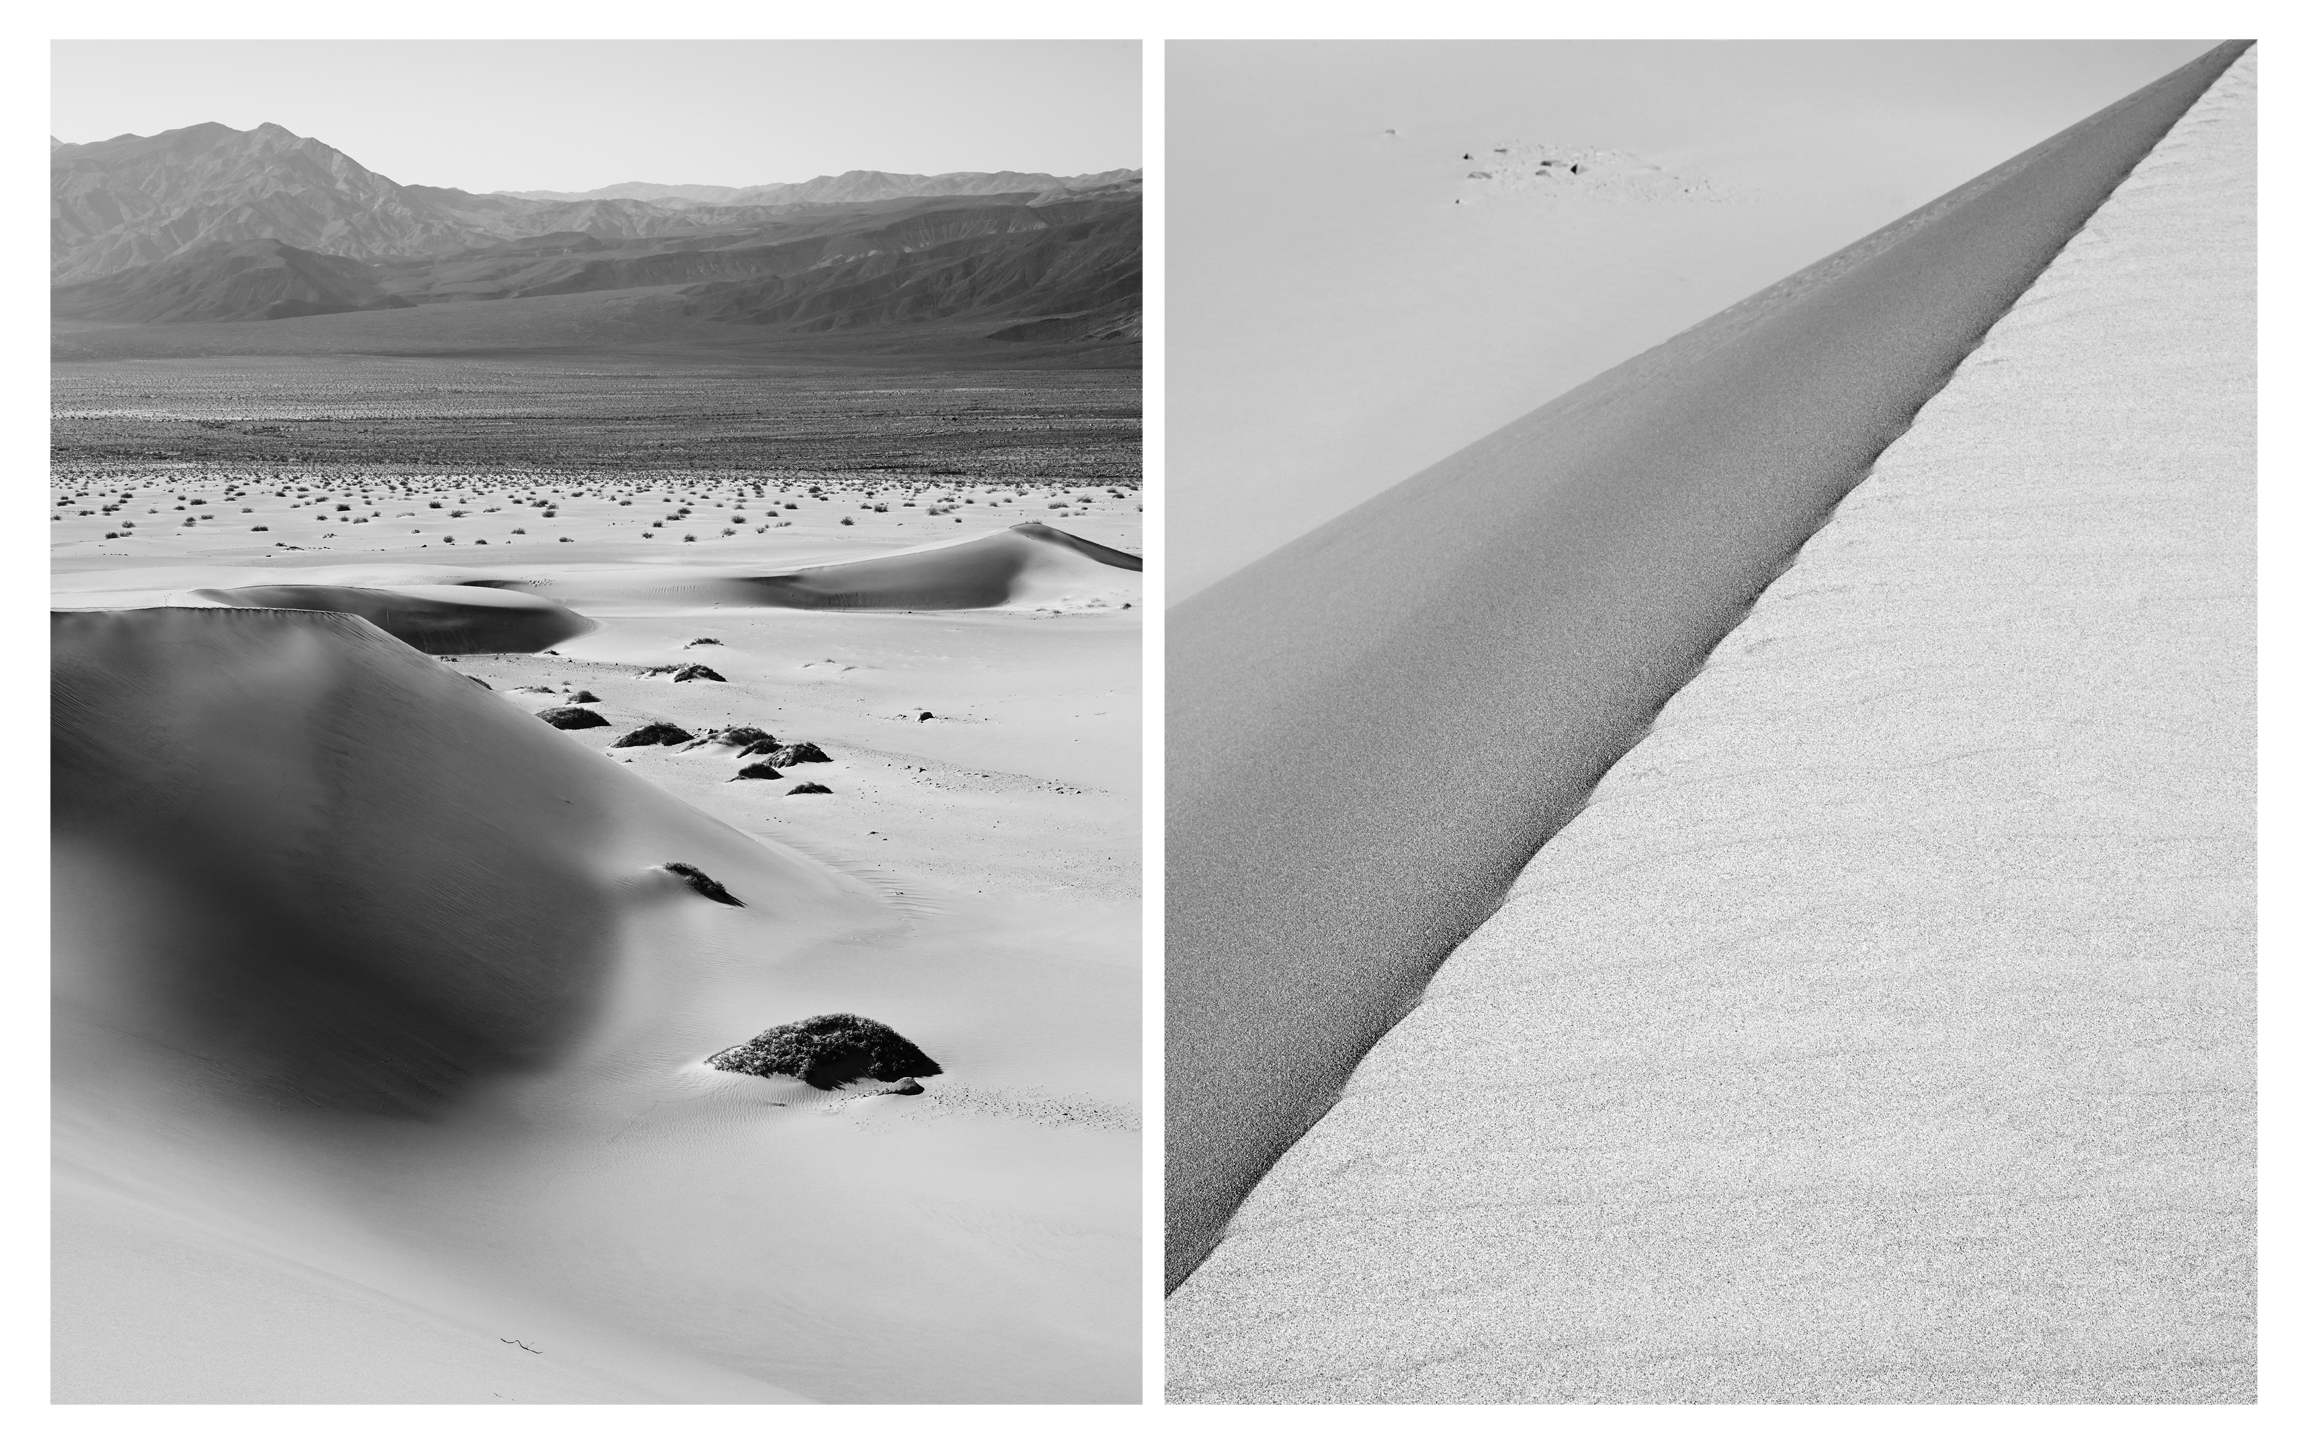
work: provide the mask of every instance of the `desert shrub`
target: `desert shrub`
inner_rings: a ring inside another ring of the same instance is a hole
[[[843,1013],[822,1015],[770,1028],[746,1043],[716,1053],[706,1062],[718,1069],[757,1076],[785,1075],[800,1079],[815,1088],[829,1090],[862,1078],[889,1083],[944,1073],[940,1065],[887,1025],[861,1016]]]
[[[782,766],[805,763],[829,763],[831,758],[819,747],[811,742],[796,742],[775,749],[766,754],[767,763]],[[750,750],[744,753],[754,753]]]
[[[693,735],[680,727],[666,722],[650,722],[629,732],[612,742],[611,748],[622,748],[651,745],[664,745],[685,743],[694,739]]]

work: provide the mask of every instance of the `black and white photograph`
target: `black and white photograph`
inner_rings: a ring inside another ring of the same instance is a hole
[[[645,1407],[846,1406],[861,1425],[976,1440],[1751,1436],[2264,1437],[2294,1433],[2288,1024],[2296,518],[2286,490],[2291,173],[2269,10],[1417,7],[990,5],[594,12],[471,1],[370,12],[128,5],[40,17],[1,96],[49,108],[48,304],[23,335],[23,466],[46,473],[44,550],[0,571],[45,583],[47,710],[25,709],[20,908],[47,944],[18,1017],[26,1434],[725,1430],[769,1422]]]
[[[57,41],[50,53],[54,1139],[52,1400],[67,1404],[1136,1403],[1143,1350],[1142,922],[1142,47],[1134,41],[217,40]]]
[[[1189,1404],[2246,1405],[2256,1401],[2254,1204],[2256,51],[2248,41],[1295,41],[1171,43],[1166,62],[1166,1399]]]

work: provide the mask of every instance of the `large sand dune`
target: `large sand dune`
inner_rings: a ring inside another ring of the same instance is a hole
[[[412,647],[429,654],[467,654],[541,650],[594,629],[594,623],[565,607],[537,597],[469,585],[378,587],[280,584],[194,589],[191,597],[216,604],[267,609],[326,611],[360,616]]]
[[[821,615],[699,597],[681,577],[781,574],[888,546],[828,525],[730,545],[716,567],[662,564],[587,534],[581,564],[490,567],[486,549],[422,564],[328,553],[151,557],[62,577],[58,626],[56,1398],[76,1402],[1123,1401],[1135,1396],[1139,1362],[1135,731],[1134,573],[1054,540],[1018,537],[1032,552],[1112,578],[1074,603],[1024,593],[980,611]],[[713,1071],[703,1058],[776,1024],[834,1011],[870,1015],[919,1045],[944,1069],[915,1097]],[[829,753],[773,782],[741,781],[735,744],[615,746],[649,722],[693,731],[758,724]],[[555,588],[562,569],[625,594],[583,614],[496,582]],[[402,643],[356,613],[380,603],[466,625]],[[692,864],[745,903],[716,905],[663,865]],[[575,702],[609,723],[562,732],[534,716]],[[665,671],[699,660],[723,679],[673,683]]]
[[[1176,1285],[1202,1260],[1255,1180],[1330,1105],[1352,1064],[1407,1011],[1441,959],[1490,914],[1529,855],[1561,827],[1798,548],[2100,204],[2239,52],[2227,45],[1857,244],[1605,375],[1173,609],[1169,634],[1168,997],[1168,1283]]]
[[[2182,112],[1833,515],[1512,884],[1509,898],[1413,998],[1407,947],[1392,970],[1407,1015],[1355,1069],[1336,1106],[1273,1168],[1169,1306],[1171,1396],[1204,1401],[2235,1403],[2255,1398],[2252,1156],[2254,56],[2230,45],[2140,107]],[[1495,818],[1486,834],[1364,805],[1355,835],[1396,872],[1436,858],[1483,879],[1511,824],[1553,826],[1498,745],[1426,724],[1413,751],[1345,742],[1345,754],[1409,758],[1403,777]],[[1528,712],[1599,703],[1588,664],[1528,665],[1525,651],[1480,653],[1466,624],[1442,663],[1509,665],[1487,725],[1525,747],[1517,768],[1608,763],[1541,746]],[[1331,1075],[1264,1031],[1250,1044],[1201,1020],[1170,1068],[1241,1085],[1259,1070],[1209,1049],[1211,1037]],[[1346,922],[1276,886],[1270,860],[1252,874],[1340,972]],[[1472,576],[1459,564],[1433,590],[1474,615],[1554,573]],[[1429,532],[1448,492],[1418,481],[1423,512],[1389,508],[1395,554]],[[1299,557],[1294,579],[1375,544],[1374,521]],[[1655,550],[1636,574],[1688,606],[1697,600]],[[1363,668],[1364,706],[1398,722],[1409,710]],[[1212,1146],[1187,1128],[1170,1142],[1202,1167]],[[2036,182],[2022,167],[1995,182],[2010,202]],[[2103,119],[2064,142],[2075,153],[2105,142]],[[1323,817],[1310,801],[1291,816],[1316,836]],[[1653,640],[1632,655],[1675,673]],[[1757,326],[1741,363],[1766,356]],[[1187,973],[1216,994],[1213,964]]]

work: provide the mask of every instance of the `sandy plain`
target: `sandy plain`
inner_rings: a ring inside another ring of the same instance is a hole
[[[583,429],[603,395],[649,394],[616,362],[468,364],[232,358],[58,366],[55,546],[60,762],[55,1398],[66,1402],[1129,1401],[1137,1390],[1140,1208],[1137,575],[1035,527],[1139,550],[1132,384],[1053,377],[751,387],[753,468],[722,394],[678,393],[613,436]],[[325,584],[439,596],[479,580],[566,603],[597,627],[535,654],[422,655],[347,616],[217,603],[245,587]],[[773,1024],[838,1010],[888,1022],[943,1065],[921,1096],[834,1091],[710,1070],[700,1060]],[[756,578],[917,552],[1003,591],[983,608],[934,609],[886,589],[815,610],[735,602]],[[650,721],[696,733],[747,723],[828,753],[773,780],[738,780],[736,746],[611,745]],[[658,867],[695,863],[747,903],[711,905]],[[531,718],[582,693],[607,726],[561,731]],[[678,683],[650,669],[702,662],[723,678]],[[721,447],[643,463],[656,440]],[[283,994],[320,959],[335,967],[307,994]],[[431,1030],[360,1000],[405,999]]]

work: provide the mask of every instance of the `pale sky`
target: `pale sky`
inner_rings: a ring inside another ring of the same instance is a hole
[[[586,190],[625,181],[746,186],[867,168],[910,173],[1010,170],[1073,174],[1141,166],[1140,45],[1130,41],[426,41],[56,41],[53,45],[52,135],[72,144],[216,121],[243,130],[268,121],[322,140],[393,181],[485,191],[504,189]]]
[[[2206,51],[2205,40],[2089,42],[1182,42],[1167,49],[1167,552],[1170,599],[1183,597],[1617,364],[1920,206]],[[1464,157],[1515,140],[1629,151],[1736,191],[1733,203],[1655,206],[1467,196]]]

